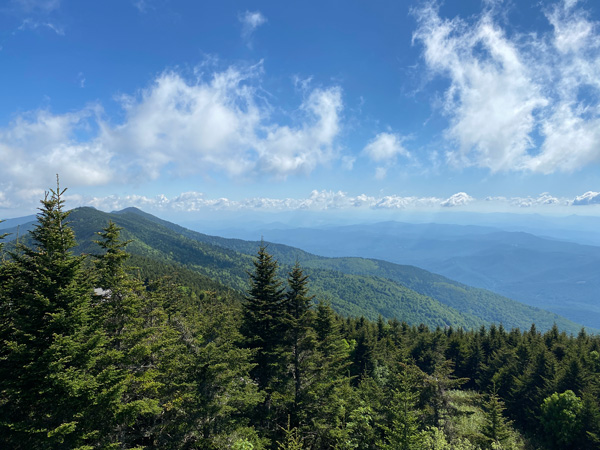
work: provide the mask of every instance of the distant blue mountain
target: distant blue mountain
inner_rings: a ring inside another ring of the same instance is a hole
[[[275,229],[257,230],[267,240],[297,247],[309,252],[329,257],[359,256],[366,258],[375,258],[399,264],[414,265],[472,286],[488,289],[527,304],[552,311],[579,323],[596,328],[600,328],[600,246],[583,245],[554,238],[536,236],[530,233],[504,231],[494,227],[436,224],[412,224],[396,222],[385,222],[376,224],[356,225],[318,229],[304,228],[279,230]]]
[[[0,230],[6,229],[15,228],[18,226],[34,221],[37,217],[34,215],[28,215],[30,216],[26,216],[17,218],[7,219],[0,223]]]

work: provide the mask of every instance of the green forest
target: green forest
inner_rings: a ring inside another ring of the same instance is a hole
[[[310,284],[319,272],[304,266],[299,258],[282,273],[269,244],[261,243],[249,267],[243,294],[230,288],[230,283],[173,263],[153,261],[150,254],[131,257],[127,248],[141,244],[128,240],[127,231],[113,222],[101,224],[94,235],[95,244],[79,253],[69,211],[64,210],[64,191],[58,187],[43,198],[35,225],[26,238],[0,249],[0,448],[15,449],[418,449],[600,449],[600,337],[582,330],[570,335],[555,325],[541,332],[533,325],[526,329],[506,329],[500,324],[472,327],[449,324],[433,327],[397,317],[368,318],[337,312]],[[233,268],[237,253],[228,254]]]

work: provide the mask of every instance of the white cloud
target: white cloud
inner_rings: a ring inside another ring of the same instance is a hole
[[[258,152],[257,166],[262,171],[277,174],[281,177],[296,173],[309,173],[318,165],[328,162],[335,156],[334,141],[340,130],[340,114],[342,109],[341,88],[336,87],[325,90],[317,89],[313,91],[305,102],[301,105],[301,109],[306,113],[306,121],[301,127],[293,128],[275,125],[268,126],[266,137],[257,141],[255,146]]]
[[[374,137],[364,148],[362,152],[370,159],[375,162],[385,164],[376,168],[375,174],[375,178],[379,180],[386,178],[388,169],[395,164],[398,156],[410,157],[410,154],[402,145],[404,138],[394,133],[383,132]]]
[[[64,29],[59,25],[55,24],[51,22],[42,22],[33,20],[28,18],[24,20],[18,28],[19,31],[31,30],[35,30],[41,28],[45,28],[49,29],[55,33],[60,36],[65,36]]]
[[[242,38],[246,41],[248,46],[252,48],[252,37],[255,30],[260,26],[266,23],[267,21],[266,17],[258,11],[250,12],[252,11],[246,11],[238,15],[238,19],[242,24]]]
[[[98,109],[87,108],[78,112],[55,116],[46,110],[19,116],[5,129],[0,129],[0,183],[0,188],[11,185],[11,192],[16,192],[20,189],[28,190],[39,188],[40,184],[44,186],[51,186],[56,173],[60,173],[63,180],[66,184],[75,186],[104,184],[110,181],[112,176],[110,165],[112,153],[103,146],[98,138],[85,142],[79,142],[74,135],[78,132],[85,132],[93,121],[97,120]]]
[[[124,112],[122,123],[113,124],[104,120],[101,107],[94,106],[66,114],[54,114],[46,110],[21,114],[0,132],[0,190],[12,183],[13,189],[50,186],[55,173],[59,173],[67,186],[99,185],[111,182],[141,182],[159,177],[165,171],[178,175],[224,173],[232,177],[270,176],[281,179],[294,174],[306,174],[338,157],[336,142],[341,127],[342,93],[338,86],[312,90],[302,103],[292,124],[281,125],[270,119],[271,107],[256,94],[262,73],[261,64],[245,69],[233,68],[213,73],[209,79],[188,80],[174,72],[163,73],[147,88],[132,96],[122,96],[119,100]]]
[[[9,200],[7,196],[4,192],[0,191],[0,208],[8,208],[12,206],[12,204]]]
[[[369,142],[363,151],[370,159],[376,162],[387,161],[393,161],[398,155],[409,156],[409,152],[403,147],[402,143],[403,139],[399,135],[391,133],[381,132],[374,139]]]
[[[441,199],[434,197],[418,197],[414,196],[404,197],[393,195],[389,195],[376,200],[372,207],[375,209],[407,209],[415,207],[417,208],[422,207],[437,207],[440,205]]]
[[[451,82],[444,96],[444,112],[450,121],[446,136],[457,145],[447,153],[448,159],[458,165],[475,165],[496,171],[521,170],[548,173],[559,171],[571,172],[600,159],[600,78],[600,35],[597,23],[591,21],[575,1],[563,1],[547,9],[546,16],[553,28],[546,34],[521,34],[508,32],[495,17],[496,8],[487,9],[473,23],[457,18],[450,20],[441,18],[435,4],[430,4],[416,12],[419,25],[413,39],[423,44],[425,61],[431,72],[446,78]]]
[[[600,192],[588,191],[582,195],[577,197],[573,200],[572,204],[577,206],[584,205],[600,204]]]
[[[564,211],[572,205],[589,205],[600,204],[600,193],[590,191],[572,200],[555,197],[548,193],[543,193],[537,196],[516,197],[492,196],[479,200],[461,191],[447,198],[391,195],[375,196],[364,194],[353,196],[343,191],[313,190],[306,198],[284,198],[254,197],[236,200],[227,198],[208,198],[204,193],[192,191],[169,197],[162,194],[152,197],[137,195],[97,197],[90,197],[71,195],[67,198],[70,207],[86,205],[107,211],[119,210],[131,206],[135,206],[148,211],[161,212],[193,212],[226,211],[232,212],[243,211],[265,211],[269,212],[290,211],[330,211],[409,210],[432,211],[451,208],[488,211],[491,205],[502,210],[511,210],[523,208],[534,208],[545,211]],[[31,191],[26,194],[36,201],[42,196],[42,191]]]
[[[138,9],[139,12],[144,13],[148,10],[148,4],[147,0],[133,0],[133,4],[136,9]]]
[[[509,202],[511,206],[516,206],[522,208],[527,208],[536,206],[551,205],[565,205],[569,202],[565,199],[560,199],[553,196],[548,193],[543,193],[536,197],[514,197],[510,198]]]
[[[443,207],[452,207],[463,206],[468,204],[474,201],[475,199],[464,192],[460,192],[453,195],[439,204]]]
[[[484,199],[487,202],[491,202],[499,204],[507,204],[514,207],[527,208],[541,206],[565,206],[571,203],[567,198],[558,198],[546,192],[541,194],[536,197],[529,196],[525,197],[514,197],[508,198],[504,196],[489,196]]]
[[[80,198],[74,203],[89,205],[104,210],[117,210],[132,206],[150,210],[189,212],[206,210],[233,211],[289,211],[300,210],[319,211],[365,209],[388,210],[422,209],[436,209],[441,207],[458,206],[463,206],[476,200],[464,193],[458,193],[445,200],[437,197],[428,197],[388,195],[381,197],[376,197],[363,194],[352,196],[343,191],[313,190],[307,198],[285,198],[281,199],[260,197],[237,200],[225,198],[209,199],[203,193],[195,192],[186,192],[172,198],[161,195],[150,197],[134,195],[121,197],[115,196],[88,198]]]
[[[342,155],[342,165],[343,169],[350,171],[352,170],[356,161],[356,158],[348,155],[344,155],[343,157]]]

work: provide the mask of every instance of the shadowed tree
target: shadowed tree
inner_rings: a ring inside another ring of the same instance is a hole
[[[288,276],[288,290],[286,294],[287,313],[286,328],[286,334],[290,348],[291,368],[294,384],[293,404],[290,419],[291,427],[298,427],[302,411],[310,371],[314,373],[314,354],[316,339],[312,324],[314,316],[311,308],[314,297],[308,294],[308,276],[304,274],[297,261]]]

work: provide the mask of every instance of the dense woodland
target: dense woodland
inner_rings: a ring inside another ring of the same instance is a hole
[[[258,248],[243,299],[221,287],[218,280],[186,284],[186,274],[165,275],[169,266],[155,266],[155,277],[142,276],[132,265],[118,226],[111,222],[98,231],[95,251],[86,256],[74,253],[76,242],[63,202],[63,191],[59,187],[46,195],[30,238],[1,253],[0,275],[0,448],[53,449],[137,448],[184,449],[600,449],[600,337],[582,331],[575,337],[554,328],[542,333],[533,325],[526,331],[494,325],[471,330],[408,325],[402,318],[375,321],[338,315],[329,304],[311,295],[310,280],[298,263],[282,279],[277,263],[265,244]],[[152,265],[151,261],[137,258],[135,264]]]

